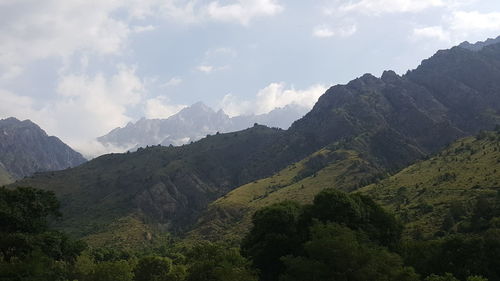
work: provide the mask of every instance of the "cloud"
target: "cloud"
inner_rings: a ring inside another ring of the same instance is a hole
[[[313,32],[313,36],[321,38],[326,38],[334,36],[335,34],[329,27],[322,25],[314,28]]]
[[[45,1],[12,1],[4,4],[0,10],[0,43],[0,73],[6,73],[8,67],[15,65],[20,67],[29,62],[56,56],[61,57],[67,57],[78,51],[84,51],[106,55],[119,53],[124,46],[130,33],[130,29],[126,22],[117,19],[110,15],[121,6],[119,1],[67,1],[47,0]]]
[[[207,12],[210,18],[218,21],[231,22],[238,22],[243,25],[248,25],[253,18],[264,16],[272,16],[278,14],[283,10],[283,6],[280,5],[273,0],[239,0],[231,4],[222,4],[218,1],[211,2],[207,7]]]
[[[208,74],[209,73],[211,73],[214,69],[214,67],[209,65],[201,65],[196,67],[197,70]]]
[[[449,32],[444,30],[443,27],[439,26],[428,26],[430,27],[415,28],[413,31],[412,38],[421,39],[436,39],[442,41],[450,41],[450,36]]]
[[[133,27],[133,31],[136,33],[140,33],[150,31],[152,31],[156,29],[156,27],[152,25],[147,25],[145,26],[135,26]]]
[[[209,74],[218,71],[226,70],[230,68],[230,66],[228,65],[226,65],[218,67],[211,65],[204,64],[197,66],[195,69],[206,74]]]
[[[471,38],[483,39],[492,36],[497,38],[500,27],[500,12],[495,12],[483,13],[476,11],[458,11],[451,11],[449,15],[444,16],[441,25],[434,26],[420,27],[414,29],[412,38],[417,39],[434,39],[455,44],[459,43],[465,40],[471,40]]]
[[[24,119],[29,118],[39,125],[49,133],[57,136],[74,148],[88,156],[94,153],[85,150],[92,139],[98,136],[106,134],[111,130],[132,120],[127,113],[128,108],[140,104],[145,95],[145,89],[142,80],[136,75],[133,67],[119,65],[114,74],[108,76],[101,74],[90,75],[84,74],[79,75],[71,74],[62,75],[58,82],[56,99],[49,101],[37,101],[30,97],[21,96],[7,91],[0,91],[0,111],[5,117],[12,116]]]
[[[334,28],[329,27],[325,25],[321,25],[314,28],[313,31],[313,36],[320,38],[327,38],[335,36],[343,37],[347,37],[352,35],[356,33],[357,29],[356,25],[352,24],[353,25],[342,26]]]
[[[450,29],[455,32],[460,32],[464,34],[468,34],[476,32],[493,31],[498,33],[500,29],[500,12],[495,12],[483,13],[476,11],[455,11],[447,20],[449,21]]]
[[[168,98],[160,96],[146,100],[145,105],[145,110],[144,110],[146,118],[160,118],[162,119],[167,118],[177,113],[182,109],[186,107],[186,105],[180,105],[170,104]]]
[[[442,7],[446,5],[446,1],[440,0],[417,0],[419,1],[411,0],[361,0],[359,1],[351,2],[347,4],[340,6],[340,10],[344,12],[358,12],[373,15],[380,15],[386,13],[413,13],[420,12],[429,8],[438,7]]]
[[[18,95],[8,91],[0,89],[0,118],[13,117],[20,119],[28,119],[33,118],[36,112],[33,110],[34,104],[34,100],[30,97]]]
[[[55,103],[50,106],[50,111],[45,114],[51,115],[52,119],[57,119],[57,125],[55,129],[55,133],[71,142],[75,143],[76,140],[99,136],[104,134],[115,128],[124,124],[132,120],[127,114],[127,108],[139,104],[145,93],[145,89],[141,80],[136,76],[134,68],[121,65],[117,67],[117,73],[109,77],[99,74],[93,76],[69,74],[61,77],[57,90],[59,97]]]
[[[173,77],[164,83],[159,86],[162,88],[164,88],[176,86],[182,83],[183,81],[183,79],[179,77]]]
[[[220,104],[223,110],[230,116],[254,114],[262,114],[267,113],[276,108],[293,104],[302,106],[308,108],[312,108],[318,99],[327,89],[327,87],[323,85],[314,85],[304,90],[297,90],[292,87],[288,89],[284,83],[272,83],[260,90],[256,95],[255,100],[240,100],[235,96],[231,94],[225,95]]]
[[[273,0],[240,0],[222,4],[219,0],[203,4],[199,1],[161,0],[116,0],[102,1],[96,0],[76,1],[45,0],[41,1],[20,0],[1,2],[0,18],[0,79],[11,79],[21,74],[26,65],[34,61],[55,57],[61,58],[67,58],[80,52],[101,55],[118,55],[124,52],[128,46],[130,34],[148,31],[156,29],[151,25],[137,25],[138,21],[147,17],[179,24],[188,24],[215,21],[232,22],[247,25],[256,17],[271,16],[280,12],[284,8]]]

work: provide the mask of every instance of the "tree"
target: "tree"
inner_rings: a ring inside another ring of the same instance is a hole
[[[95,265],[93,272],[88,279],[90,281],[133,281],[133,275],[131,267],[127,261],[105,261],[107,262],[102,262]]]
[[[188,274],[186,280],[191,281],[232,281],[236,280],[241,281],[255,281],[257,280],[255,272],[250,269],[250,263],[243,257],[242,257],[237,249],[224,247],[224,246],[207,242],[203,242],[194,246],[187,254],[188,262]]]
[[[140,259],[137,265],[134,270],[135,277],[134,278],[135,281],[168,281],[169,275],[172,268],[172,261],[168,258],[149,256]]]
[[[311,228],[311,239],[304,244],[305,254],[300,256],[287,256],[282,258],[286,266],[286,270],[279,281],[329,281],[338,280],[361,281],[369,280],[400,281],[418,281],[418,275],[410,268],[404,267],[402,260],[397,254],[391,253],[386,249],[371,243],[367,239],[362,233],[356,232],[344,226],[334,223],[323,223],[317,222]]]
[[[299,218],[302,212],[302,207],[296,202],[287,201],[264,208],[258,211],[252,217],[253,227],[249,233],[244,239],[242,245],[242,249],[243,255],[251,259],[255,268],[259,269],[260,273],[260,278],[264,280],[277,280],[278,276],[284,269],[284,265],[280,258],[284,256],[296,253],[300,246],[302,240],[297,227]]]
[[[331,265],[315,258],[315,254],[326,255],[327,253],[308,252],[316,245],[329,242],[321,241],[311,241],[313,226],[319,223],[334,224],[346,228],[363,237],[366,242],[395,249],[399,245],[402,229],[402,225],[391,214],[387,212],[368,197],[356,194],[349,194],[333,189],[325,189],[315,197],[312,205],[302,206],[294,202],[283,202],[261,209],[255,213],[252,220],[253,227],[242,243],[243,254],[252,260],[252,265],[259,270],[261,280],[277,280],[286,268],[289,277],[296,274],[290,274],[290,270],[298,270],[306,264],[305,268],[309,267],[321,272],[329,272],[325,269],[321,271],[321,267],[332,269]],[[355,261],[357,257],[353,256],[351,261]],[[312,273],[308,269],[307,274]],[[290,266],[294,264],[300,266]]]
[[[64,280],[68,274],[67,268],[73,264],[76,258],[87,246],[84,242],[71,240],[66,234],[48,229],[47,217],[52,216],[58,216],[59,203],[52,192],[25,187],[13,189],[0,188],[0,280]]]
[[[60,216],[59,210],[59,203],[53,192],[26,187],[20,187],[12,190],[4,187],[0,187],[0,225],[2,225],[2,232],[6,232],[11,233],[15,232],[34,233],[39,233],[47,230],[47,217],[51,215],[56,216]]]
[[[452,274],[448,273],[443,274],[445,275],[440,276],[433,274],[432,274],[426,278],[425,277],[425,281],[459,281],[459,280],[455,278]]]
[[[359,230],[365,232],[372,241],[379,243],[384,246],[395,248],[400,240],[403,227],[401,223],[396,220],[394,216],[386,211],[372,200],[368,197],[360,194],[350,194],[331,188],[322,191],[316,196],[308,214],[310,220],[317,219],[323,222],[334,222],[348,227],[355,230]]]

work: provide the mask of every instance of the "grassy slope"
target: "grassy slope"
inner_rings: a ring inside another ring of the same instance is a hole
[[[14,182],[15,181],[13,177],[1,166],[0,167],[0,186],[6,185]]]
[[[421,161],[378,183],[367,186],[358,191],[368,195],[398,215],[406,224],[407,234],[432,236],[441,229],[445,216],[449,213],[452,206],[458,206],[465,211],[464,217],[469,216],[477,199],[481,197],[494,198],[500,190],[500,133],[487,132],[477,138],[471,137],[457,141],[439,154],[425,161]]]
[[[494,197],[500,189],[500,133],[489,132],[478,138],[471,137],[460,140],[430,159],[412,165],[392,176],[377,183],[366,186],[357,191],[368,195],[398,215],[406,224],[406,234],[413,234],[417,231],[430,237],[440,230],[444,217],[453,205],[463,206],[469,216],[478,197]],[[364,179],[368,180],[382,172],[367,161],[362,160],[359,154],[353,150],[341,150],[349,156],[345,159],[332,162],[312,176],[297,181],[293,180],[304,168],[307,161],[319,154],[327,155],[334,152],[324,148],[305,159],[286,168],[271,177],[259,180],[236,189],[211,204],[194,229],[188,234],[188,239],[206,239],[236,242],[244,235],[251,225],[251,217],[255,210],[283,200],[294,200],[308,204],[318,192],[327,187],[335,187],[351,192],[354,186]]]
[[[188,234],[188,239],[204,239],[233,242],[239,241],[251,225],[251,217],[257,209],[286,200],[292,200],[307,203],[311,202],[315,195],[325,188],[334,187],[347,191],[353,190],[360,181],[369,180],[375,175],[379,174],[380,170],[375,168],[371,163],[360,158],[360,154],[353,150],[335,150],[323,149],[300,161],[291,165],[272,176],[242,186],[232,191],[209,205],[208,209],[200,219],[194,230]],[[326,158],[334,156],[332,161],[323,168],[310,176],[300,179],[295,179],[306,167],[309,160],[318,156],[322,155]]]

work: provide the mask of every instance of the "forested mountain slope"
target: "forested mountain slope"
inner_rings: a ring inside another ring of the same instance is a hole
[[[282,201],[289,200],[305,203],[311,203],[315,195],[324,189],[333,187],[341,190],[358,192],[367,195],[398,216],[405,225],[406,235],[431,238],[448,232],[469,231],[475,224],[482,223],[486,229],[490,221],[486,219],[482,222],[472,221],[479,207],[483,208],[482,212],[494,215],[492,210],[500,199],[500,132],[482,132],[476,137],[469,137],[459,140],[429,159],[418,162],[391,176],[384,174],[382,169],[363,159],[353,150],[338,150],[324,149],[268,178],[262,179],[238,188],[212,203],[201,217],[197,225],[188,235],[190,239],[203,238],[215,241],[229,241],[238,243],[251,226],[251,218],[254,212],[261,208]],[[377,182],[361,188],[359,186],[369,182]],[[329,164],[322,167],[321,162]]]
[[[80,235],[87,235],[108,231],[102,228],[117,219],[133,215],[141,222],[163,230],[182,230],[190,226],[209,203],[235,188],[269,176],[315,153],[348,154],[343,157],[328,157],[313,169],[319,174],[322,168],[339,164],[336,177],[331,184],[351,190],[387,171],[396,171],[426,156],[437,152],[458,138],[475,134],[482,129],[491,129],[500,122],[500,44],[493,44],[476,51],[458,47],[442,51],[422,63],[417,69],[400,76],[388,70],[379,78],[367,74],[346,84],[332,87],[321,97],[311,111],[285,131],[258,126],[245,131],[211,136],[193,144],[175,148],[155,147],[128,154],[108,155],[96,159],[83,166],[62,172],[42,174],[18,183],[55,190],[63,203],[63,213],[67,214],[60,224]],[[362,172],[355,176],[344,166],[361,162]]]

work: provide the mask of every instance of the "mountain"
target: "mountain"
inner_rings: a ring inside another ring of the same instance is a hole
[[[40,174],[15,184],[54,190],[62,201],[62,212],[67,215],[57,225],[74,234],[92,239],[92,243],[117,243],[109,234],[119,230],[137,229],[138,222],[158,231],[183,232],[191,226],[214,199],[241,192],[251,194],[242,200],[237,210],[238,216],[231,215],[234,210],[222,208],[219,215],[233,221],[249,214],[253,209],[249,202],[261,196],[268,198],[261,206],[288,198],[306,200],[323,188],[317,177],[331,178],[324,184],[352,191],[391,172],[395,172],[421,159],[439,151],[457,139],[475,134],[482,129],[491,129],[500,122],[500,44],[492,44],[478,51],[472,51],[459,47],[441,51],[425,61],[416,69],[402,76],[388,70],[379,78],[367,74],[344,85],[334,86],[321,96],[311,111],[297,121],[287,130],[271,129],[260,125],[238,132],[212,135],[192,144],[178,147],[150,147],[133,153],[104,155],[76,168],[58,172]],[[279,178],[264,181],[260,192],[255,185],[274,175]],[[127,222],[134,222],[134,227],[127,227]]]
[[[239,187],[210,204],[188,236],[189,240],[200,238],[216,241],[230,241],[238,243],[251,227],[251,218],[254,212],[263,207],[285,200],[291,200],[303,203],[312,203],[313,197],[323,189],[333,187],[341,190],[360,192],[375,200],[400,218],[405,224],[406,235],[424,235],[429,239],[442,232],[443,224],[450,214],[459,209],[461,214],[454,214],[453,223],[447,230],[457,230],[465,228],[473,214],[475,203],[486,198],[492,202],[500,193],[500,172],[498,163],[500,158],[500,131],[494,132],[482,132],[476,137],[469,137],[458,140],[443,150],[426,160],[419,161],[391,176],[369,161],[362,159],[362,155],[351,150],[335,150],[335,146],[329,146],[299,162],[293,164],[272,176]],[[318,165],[321,160],[328,164]]]
[[[105,146],[111,146],[121,148],[125,151],[130,149],[132,150],[149,145],[155,145],[159,144],[167,146],[172,144],[176,146],[199,140],[209,134],[237,131],[251,127],[255,123],[266,125],[270,127],[287,128],[296,120],[303,116],[307,112],[306,108],[296,105],[288,105],[282,108],[277,108],[266,114],[230,117],[221,110],[216,112],[205,104],[198,102],[186,108],[166,119],[147,119],[143,118],[135,123],[129,123],[123,128],[117,128],[105,135],[96,139]]]
[[[278,135],[282,134],[283,130],[257,125],[249,129],[239,132],[213,135],[192,144],[178,147],[157,146],[145,148],[139,148],[137,152],[131,153],[104,155],[75,168],[61,171],[39,174],[15,183],[16,186],[33,186],[54,191],[59,197],[62,203],[61,210],[65,217],[57,225],[75,236],[91,236],[98,244],[101,238],[97,233],[111,231],[117,221],[136,222],[146,222],[157,230],[177,232],[193,223],[208,203],[228,192],[233,187],[265,176],[271,168],[264,163],[268,156],[262,153],[265,147],[271,146]],[[124,228],[128,231],[131,227],[127,224]]]
[[[12,178],[19,179],[33,174],[37,172],[60,170],[77,166],[87,161],[81,155],[73,150],[56,137],[47,135],[41,128],[29,120],[21,121],[13,117],[0,120],[0,167],[2,167],[9,173]]]
[[[486,41],[482,41],[472,44],[466,41],[460,44],[459,47],[467,49],[473,51],[478,51],[482,49],[487,46],[500,43],[500,36],[497,36],[499,37],[492,39],[494,38],[487,39]]]

